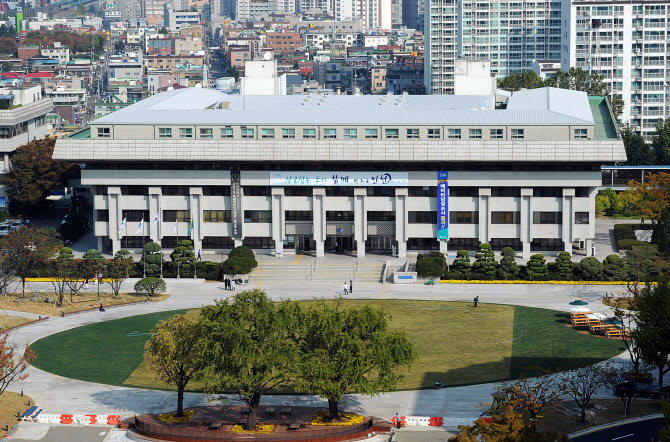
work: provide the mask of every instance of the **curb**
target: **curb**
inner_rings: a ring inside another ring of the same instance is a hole
[[[569,439],[585,435],[605,429],[625,425],[632,423],[641,422],[654,419],[663,418],[663,414],[656,414],[652,415],[629,419],[624,420],[608,424],[606,424],[575,432],[567,435]]]
[[[39,319],[35,319],[31,321],[21,324],[8,328],[2,330],[3,332],[7,332],[15,330],[22,327],[30,325],[35,323],[44,321],[49,319],[49,316],[44,315]]]
[[[555,281],[557,280],[549,281],[535,281],[513,280],[440,280],[440,284],[487,284],[510,285],[518,284],[541,285],[598,285],[621,286],[627,286],[628,282],[618,281]],[[642,281],[639,285],[646,285]],[[655,281],[650,284],[655,285]]]
[[[112,308],[122,307],[127,306],[141,304],[151,303],[154,301],[148,300],[144,300],[140,301],[134,301],[126,303],[109,305],[107,306],[103,306],[105,310]],[[100,307],[91,307],[91,308],[65,313],[62,312],[60,316],[65,317],[78,314],[92,311],[99,310]]]

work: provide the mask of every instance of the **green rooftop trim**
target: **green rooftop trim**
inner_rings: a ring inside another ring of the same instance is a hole
[[[67,138],[76,139],[91,139],[91,130],[90,126],[88,126],[80,130],[74,132],[70,134]]]
[[[602,96],[589,96],[589,103],[593,114],[595,134],[595,140],[601,140],[616,139],[620,138],[615,119],[606,97]]]

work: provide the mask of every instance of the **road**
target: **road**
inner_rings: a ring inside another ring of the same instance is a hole
[[[628,424],[611,427],[598,431],[590,433],[577,437],[569,439],[574,442],[609,442],[613,441],[628,442],[636,442],[659,441],[658,431],[664,426],[664,419],[659,417],[654,419],[634,422]]]

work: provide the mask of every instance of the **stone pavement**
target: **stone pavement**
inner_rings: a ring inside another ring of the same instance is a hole
[[[125,417],[137,414],[170,410],[174,408],[175,393],[171,392],[136,389],[105,385],[64,378],[30,367],[28,380],[11,384],[10,391],[24,389],[46,413],[69,413],[120,414]],[[611,290],[609,286],[515,285],[442,284],[433,286],[368,284],[355,287],[351,298],[366,299],[409,299],[469,301],[479,294],[483,310],[487,303],[514,304],[568,311],[569,302],[578,298],[588,301],[595,310],[607,311],[600,301],[605,291]],[[359,395],[346,395],[341,408],[386,418],[397,413],[408,415],[464,417],[476,417],[483,411],[479,404],[488,401],[497,384],[478,385],[434,390],[402,391],[370,397]],[[166,301],[109,309],[105,312],[94,311],[65,317],[57,317],[18,329],[11,337],[19,343],[24,344],[67,329],[97,322],[154,312],[200,307],[234,293],[224,290],[222,284],[182,279],[168,282],[168,292],[172,294]],[[315,297],[333,297],[340,294],[340,288],[321,284],[277,285],[264,282],[249,288],[260,287],[273,298],[311,299]],[[311,396],[268,396],[263,397],[264,404],[290,403],[298,405],[328,406],[324,400]],[[188,393],[185,398],[186,406],[202,404],[213,397],[204,394]],[[131,291],[135,280],[127,280],[121,291]],[[45,283],[33,283],[34,288],[48,289]],[[110,358],[114,355],[114,344],[110,342]],[[231,396],[230,403],[240,403],[238,398]]]

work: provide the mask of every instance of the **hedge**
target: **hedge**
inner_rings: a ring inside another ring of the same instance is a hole
[[[634,246],[646,245],[650,243],[641,241],[636,240],[635,234],[634,230],[648,230],[653,229],[653,226],[649,224],[615,224],[614,227],[615,239],[619,250],[631,250]]]

